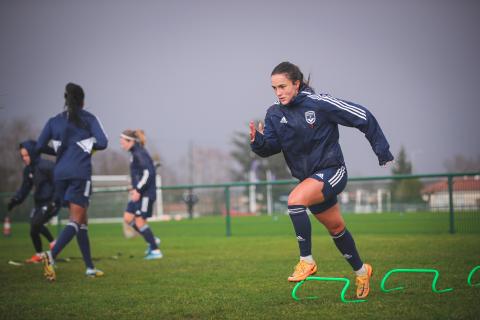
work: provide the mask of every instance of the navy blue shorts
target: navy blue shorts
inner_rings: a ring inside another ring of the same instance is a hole
[[[321,213],[334,206],[337,202],[337,195],[343,191],[347,183],[348,176],[347,171],[345,166],[338,167],[333,167],[324,169],[317,172],[309,177],[315,179],[324,183],[323,192],[324,202],[310,206],[309,209],[313,214],[317,214]]]
[[[82,179],[69,179],[65,180],[59,180],[55,181],[55,202],[59,203],[63,206],[67,206],[71,203],[78,205],[84,208],[88,207],[91,193],[91,181]]]
[[[133,214],[136,216],[140,216],[146,219],[152,216],[153,210],[153,205],[155,201],[156,200],[152,200],[148,197],[141,197],[141,198],[138,202],[129,201],[127,205],[126,212]]]

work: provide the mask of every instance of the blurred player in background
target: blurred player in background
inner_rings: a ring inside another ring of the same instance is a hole
[[[163,258],[163,256],[158,247],[160,239],[155,237],[152,231],[147,223],[147,219],[152,216],[153,206],[156,199],[156,180],[155,167],[151,157],[145,148],[146,139],[143,130],[126,130],[121,133],[120,142],[121,148],[131,153],[131,159],[130,168],[132,188],[130,192],[130,200],[124,213],[124,222],[128,224],[143,236],[148,246],[146,253],[145,259],[150,260]]]
[[[86,275],[92,277],[102,276],[104,273],[94,267],[91,256],[87,225],[88,221],[87,212],[91,190],[91,177],[92,173],[91,158],[93,150],[102,150],[107,147],[108,141],[100,122],[94,115],[84,110],[84,91],[79,85],[72,83],[67,83],[64,94],[66,110],[49,119],[39,136],[36,148],[38,152],[43,152],[50,142],[55,150],[57,158],[54,172],[55,184],[54,202],[49,205],[49,210],[54,210],[62,205],[69,207],[70,221],[60,234],[52,250],[43,253],[45,278],[52,281],[56,279],[54,260],[75,235],[86,266]]]
[[[347,172],[339,142],[338,125],[355,127],[365,134],[382,166],[393,159],[388,143],[378,123],[372,114],[362,106],[324,94],[316,94],[304,78],[302,73],[296,65],[288,62],[282,62],[271,72],[271,85],[279,100],[266,111],[265,126],[260,122],[257,130],[254,123],[250,123],[251,149],[261,157],[266,157],[282,152],[293,176],[301,181],[290,193],[288,201],[288,211],[294,227],[300,250],[300,260],[288,280],[296,283],[317,272],[317,265],[312,256],[311,247],[311,224],[306,210],[308,207],[318,221],[325,226],[337,247],[356,273],[357,297],[362,299],[368,295],[370,278],[372,274],[372,266],[362,262],[352,236],[346,228],[336,196],[345,188],[347,181]]]
[[[50,219],[58,213],[58,209],[47,211],[47,205],[53,200],[54,190],[54,182],[53,178],[54,162],[39,157],[35,151],[36,143],[34,140],[28,140],[20,143],[19,147],[20,155],[25,166],[23,172],[23,180],[21,186],[16,193],[10,200],[8,204],[8,211],[10,211],[16,206],[23,202],[33,188],[34,192],[33,199],[35,203],[30,215],[30,236],[36,253],[30,258],[25,261],[28,263],[38,263],[42,261],[42,243],[40,235],[42,235],[48,240],[51,249],[55,243],[54,238],[49,230],[45,225]]]

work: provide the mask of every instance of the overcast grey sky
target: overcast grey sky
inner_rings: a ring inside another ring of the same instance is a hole
[[[275,98],[270,86],[270,71],[281,61],[288,60],[299,65],[305,74],[311,73],[313,88],[364,105],[375,115],[390,142],[394,155],[403,144],[413,162],[415,173],[444,172],[444,161],[458,154],[470,157],[480,154],[480,107],[477,99],[480,89],[480,1],[427,0],[409,1],[168,1],[48,1],[0,0],[0,118],[28,117],[39,130],[49,117],[62,110],[64,85],[70,81],[83,85],[86,93],[86,107],[100,118],[111,139],[111,147],[118,149],[118,133],[127,128],[142,128],[170,166],[187,153],[188,143],[228,150],[233,131],[248,131],[248,120],[262,117]],[[389,174],[389,170],[379,168],[376,158],[363,134],[355,129],[341,128],[341,143],[351,175]]]

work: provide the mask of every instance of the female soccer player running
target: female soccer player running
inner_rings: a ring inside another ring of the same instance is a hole
[[[121,134],[120,141],[121,148],[131,153],[131,161],[130,168],[132,189],[130,193],[130,200],[124,213],[124,221],[132,227],[143,236],[148,246],[146,253],[145,259],[150,260],[163,258],[163,256],[158,247],[161,239],[154,237],[153,233],[146,221],[152,215],[153,205],[156,199],[156,183],[155,166],[149,154],[145,148],[146,139],[143,130],[126,130]]]
[[[98,119],[92,114],[84,110],[84,91],[79,85],[72,83],[67,83],[64,94],[66,110],[49,119],[39,136],[36,148],[38,152],[43,151],[51,141],[57,157],[54,171],[55,187],[54,201],[49,206],[49,210],[63,206],[68,206],[70,214],[70,221],[62,231],[51,251],[45,252],[43,256],[44,264],[44,272],[47,279],[52,281],[56,279],[54,267],[54,260],[75,235],[86,266],[86,275],[92,277],[102,276],[104,273],[94,267],[91,257],[87,223],[87,209],[91,192],[91,176],[92,172],[91,159],[93,150],[104,150],[107,146],[108,140]]]
[[[51,249],[54,244],[54,239],[48,228],[44,225],[54,216],[58,213],[58,209],[47,212],[47,205],[52,201],[54,192],[54,183],[53,178],[54,162],[40,158],[35,151],[36,141],[32,140],[27,140],[19,144],[19,149],[22,160],[25,165],[23,172],[23,179],[21,187],[11,199],[8,204],[8,211],[10,211],[16,206],[23,202],[33,188],[34,192],[33,198],[34,202],[34,207],[31,212],[30,217],[30,235],[36,253],[30,258],[25,261],[28,263],[38,263],[42,261],[42,243],[40,235],[44,236],[50,244]]]
[[[299,179],[300,183],[293,189],[288,198],[288,211],[294,227],[300,250],[300,260],[288,280],[296,283],[317,272],[317,265],[312,257],[311,246],[311,224],[305,208],[309,208],[317,220],[325,226],[337,247],[356,273],[357,298],[365,298],[369,292],[369,285],[372,269],[371,265],[363,263],[357,250],[352,236],[346,228],[336,196],[345,188],[347,181],[347,172],[339,142],[338,125],[355,127],[364,133],[382,166],[393,159],[388,143],[379,125],[373,115],[362,106],[324,94],[315,94],[313,89],[304,81],[303,74],[297,66],[288,62],[282,62],[274,68],[271,74],[271,85],[279,101],[268,109],[265,118],[265,127],[261,122],[256,130],[254,122],[250,122],[251,149],[261,157],[266,157],[282,152],[293,176]]]

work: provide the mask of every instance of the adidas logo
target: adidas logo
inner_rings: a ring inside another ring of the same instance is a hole
[[[352,258],[352,255],[346,254],[342,255],[344,256],[344,258],[348,259]]]
[[[305,241],[305,239],[303,237],[299,236],[297,236],[297,240],[300,241]]]
[[[323,179],[324,175],[323,173],[319,173],[321,174],[316,174],[319,178]]]
[[[289,123],[288,122],[286,118],[285,117],[284,115],[280,121],[280,123],[285,124]]]

